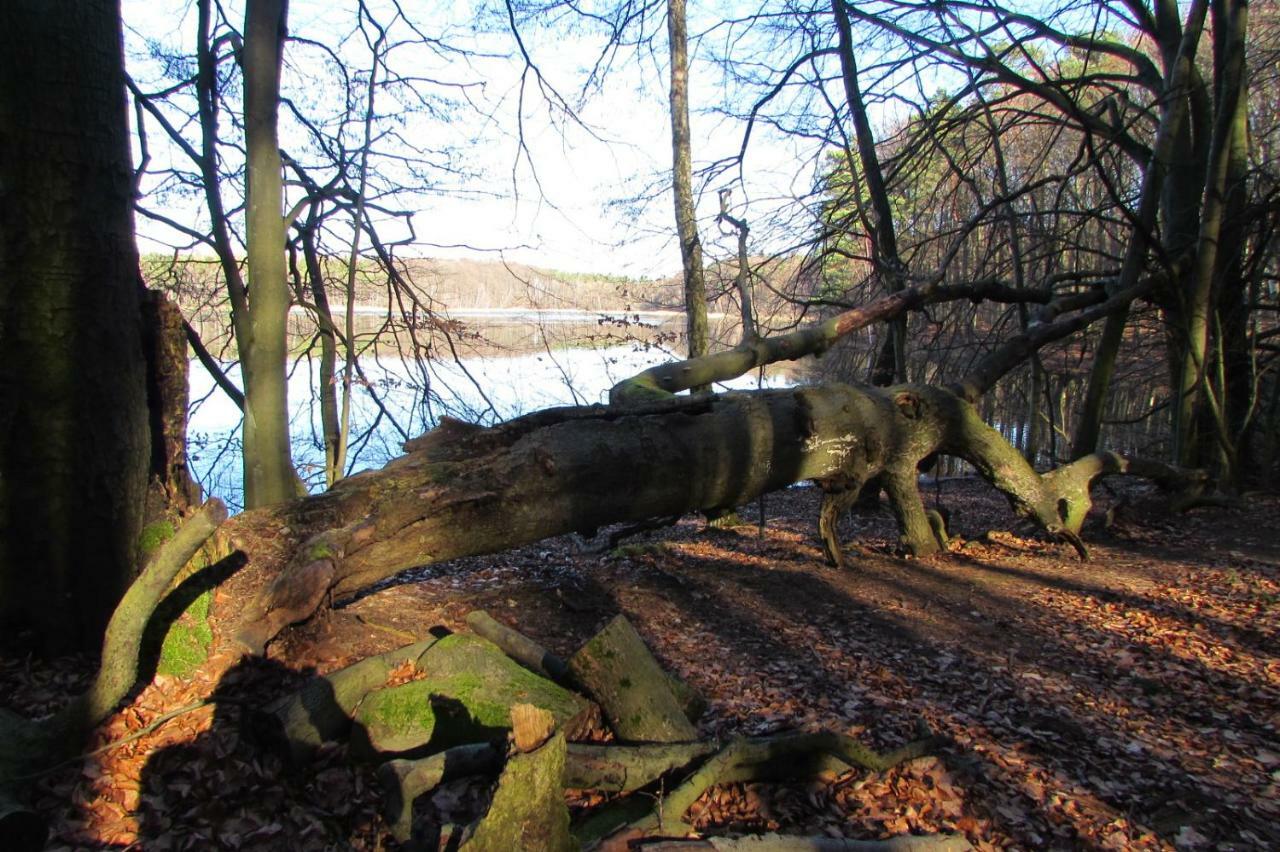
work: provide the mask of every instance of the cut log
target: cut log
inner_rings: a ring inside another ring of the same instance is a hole
[[[291,764],[296,765],[306,762],[320,745],[345,738],[350,733],[353,713],[364,698],[373,690],[385,685],[392,670],[408,661],[416,662],[437,640],[433,639],[404,646],[383,654],[367,658],[337,671],[311,679],[298,691],[275,702],[253,717],[254,730],[269,744],[280,747]]]
[[[415,757],[460,744],[485,741],[504,741],[512,723],[510,709],[516,703],[529,703],[551,712],[561,730],[577,732],[589,725],[592,707],[582,698],[516,664],[491,643],[478,637],[456,633],[433,644],[418,660],[418,667],[426,673],[426,678],[369,692],[356,710],[351,740],[353,754],[366,758]]]
[[[697,738],[696,729],[685,715],[666,675],[625,616],[620,614],[576,653],[569,663],[569,668],[574,677],[600,705],[616,735],[623,741],[664,743],[693,741]]]
[[[696,741],[691,743],[657,744],[633,746],[607,746],[575,743],[569,745],[565,776],[565,787],[577,789],[588,789],[606,792],[630,792],[648,785],[667,773],[686,768],[720,749],[719,743],[712,741]]]
[[[483,611],[477,610],[466,615],[466,622],[477,634],[492,642],[515,660],[536,673],[543,675],[570,689],[580,689],[564,660],[546,649],[534,640],[520,632],[499,622]],[[686,717],[692,722],[696,722],[706,710],[706,701],[700,692],[672,673],[664,672],[670,686]]]
[[[570,832],[570,816],[562,794],[566,749],[565,737],[558,731],[539,748],[527,753],[517,752],[510,757],[499,779],[489,810],[460,848],[466,852],[512,852],[516,850],[538,850],[542,852],[568,852],[579,847]]]
[[[416,799],[443,783],[472,775],[492,775],[498,773],[503,763],[503,750],[491,743],[476,743],[455,747],[419,760],[392,760],[378,768],[377,777],[384,790],[384,816],[395,840],[406,843],[412,835],[413,806]]]

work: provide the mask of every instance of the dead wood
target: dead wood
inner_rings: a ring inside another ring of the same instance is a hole
[[[632,742],[685,742],[697,739],[696,729],[685,714],[666,674],[625,616],[618,615],[571,658],[568,667],[575,680],[599,703],[616,735],[622,740]]]
[[[717,751],[720,745],[713,741],[697,741],[686,743],[637,745],[633,746],[569,744],[564,786],[574,789],[588,789],[609,792],[629,792],[647,786],[669,772],[683,769]]]
[[[548,651],[531,638],[498,621],[483,611],[473,611],[466,616],[466,623],[479,635],[495,644],[514,660],[536,673],[544,676],[570,689],[582,690],[583,686],[576,681],[566,661]],[[706,699],[695,689],[674,674],[663,671],[669,686],[686,717],[694,723],[706,711]]]
[[[371,691],[385,685],[392,670],[408,662],[416,664],[421,655],[437,641],[431,639],[410,644],[383,654],[366,658],[342,669],[312,679],[297,691],[276,701],[262,712],[254,714],[254,728],[266,742],[281,747],[290,762],[296,765],[308,760],[320,745],[345,738],[350,732],[353,714],[360,703]]]
[[[478,635],[495,644],[513,659],[532,671],[559,683],[568,684],[568,664],[562,659],[548,651],[532,639],[494,619],[484,611],[477,610],[469,613],[465,619],[467,624]]]
[[[559,729],[576,734],[589,726],[593,711],[589,701],[517,665],[492,644],[474,635],[453,634],[431,645],[418,659],[417,666],[425,676],[401,684],[372,689],[355,708],[351,738],[352,753],[363,758],[418,757],[456,745],[484,741],[505,741],[512,726],[511,706],[532,703],[554,715]]]
[[[514,850],[544,850],[548,852],[566,852],[577,849],[577,844],[570,832],[570,818],[563,794],[563,782],[566,748],[564,734],[557,732],[541,746],[531,751],[512,754],[501,774],[488,811],[459,849],[469,852],[510,852]]]
[[[734,739],[658,803],[647,816],[632,823],[633,828],[649,832],[685,831],[688,827],[683,820],[690,807],[707,789],[718,784],[745,780],[776,779],[780,772],[806,774],[810,769],[805,759],[819,754],[833,757],[850,766],[858,766],[874,772],[881,772],[906,761],[928,754],[938,743],[930,736],[908,744],[888,755],[881,755],[852,737],[832,732],[820,732]]]
[[[412,834],[413,804],[417,798],[443,783],[468,776],[496,774],[502,766],[503,750],[492,743],[474,743],[454,747],[427,757],[415,760],[396,759],[383,764],[377,770],[377,776],[384,791],[384,816],[396,840],[404,844]]]
[[[918,466],[938,452],[963,458],[1008,498],[1015,513],[1086,554],[1079,535],[1092,481],[1105,472],[1147,472],[1111,453],[1088,457],[1042,477],[969,403],[946,389],[920,385],[874,388],[826,385],[813,387],[664,400],[638,408],[579,407],[546,410],[490,428],[443,428],[406,444],[409,453],[381,469],[347,478],[327,493],[233,519],[234,533],[251,549],[254,592],[226,595],[237,611],[217,613],[235,626],[234,636],[244,649],[259,650],[285,625],[308,618],[326,601],[352,594],[403,569],[463,556],[499,551],[558,534],[594,530],[606,524],[699,511],[724,511],[798,481],[814,480],[831,495],[819,522],[825,549],[833,562],[841,559],[835,521],[866,482],[877,481],[887,491],[906,552],[924,556],[946,547],[935,519],[931,520],[918,491]]]

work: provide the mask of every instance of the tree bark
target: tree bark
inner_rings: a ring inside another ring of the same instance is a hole
[[[701,245],[697,229],[695,204],[692,186],[692,165],[688,94],[688,68],[686,6],[685,0],[668,0],[668,26],[670,61],[670,105],[673,158],[672,182],[677,230],[681,250],[689,356],[694,357],[705,355],[708,347],[708,328],[705,280]]]
[[[697,730],[685,715],[664,671],[625,616],[620,614],[583,646],[569,661],[569,668],[574,677],[600,705],[616,735],[625,742],[669,743],[693,741],[697,735]]]
[[[249,0],[246,7],[243,61],[245,84],[245,136],[248,189],[246,229],[249,276],[248,337],[238,336],[245,387],[243,442],[245,505],[250,508],[282,502],[297,495],[297,480],[290,453],[286,374],[287,360],[287,319],[290,301],[286,278],[283,190],[277,128],[282,47],[286,34],[287,0]]]
[[[1040,476],[966,401],[946,389],[912,384],[883,389],[830,385],[667,400],[636,409],[596,407],[548,409],[489,429],[450,423],[406,444],[407,454],[381,469],[350,477],[326,493],[235,518],[231,535],[265,544],[259,557],[251,544],[252,569],[231,577],[228,598],[236,611],[218,613],[244,648],[257,651],[286,625],[307,618],[329,599],[348,596],[403,569],[469,555],[496,552],[570,531],[591,532],[604,524],[736,507],[763,493],[808,479],[839,493],[881,475],[900,523],[903,547],[916,554],[932,554],[940,545],[916,487],[917,465],[935,452],[963,457],[1008,497],[1014,510],[1084,553],[1078,528],[1064,519],[1081,516],[1069,502],[1084,497],[1059,495],[1052,475]]]
[[[143,339],[147,368],[147,394],[151,442],[151,456],[145,519],[147,524],[174,516],[181,517],[201,502],[201,490],[191,477],[187,462],[187,421],[189,396],[186,324],[179,307],[160,291],[147,290],[143,292]]]
[[[13,0],[0,10],[0,529],[0,630],[13,637],[32,630],[34,644],[48,654],[96,647],[113,608],[131,580],[144,500],[149,453],[145,366],[142,347],[138,261],[133,235],[133,194],[119,5],[105,0],[51,7],[36,0]]]

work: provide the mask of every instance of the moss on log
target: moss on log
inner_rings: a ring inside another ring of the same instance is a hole
[[[571,658],[569,668],[574,677],[600,705],[616,735],[624,741],[670,743],[696,740],[696,729],[686,716],[665,672],[658,664],[639,635],[623,615],[618,615]]]
[[[514,663],[495,646],[479,637],[457,634],[437,641],[418,659],[418,667],[428,674],[424,679],[370,691],[356,709],[351,739],[353,752],[366,758],[419,756],[456,745],[504,739],[511,726],[510,708],[517,703],[529,703],[551,712],[562,729],[574,732],[587,723],[591,706],[576,695]]]
[[[321,744],[341,740],[350,733],[354,711],[371,691],[385,685],[391,671],[407,661],[417,662],[424,652],[438,641],[431,639],[410,644],[383,654],[366,658],[345,668],[311,679],[299,690],[276,701],[254,719],[255,728],[268,742],[281,745],[289,761],[295,765],[307,761]]]
[[[534,640],[494,619],[487,613],[477,610],[468,614],[465,620],[475,633],[492,642],[515,660],[531,670],[552,680],[569,689],[577,689],[581,686],[576,683],[566,661],[544,648]],[[695,723],[706,710],[706,699],[700,692],[672,673],[664,672],[670,687],[686,717]]]
[[[518,752],[511,756],[500,777],[489,810],[460,848],[466,852],[511,852],[515,850],[539,850],[543,852],[568,852],[579,847],[571,834],[569,813],[563,797],[563,782],[566,748],[564,734],[557,732],[539,748],[527,753]]]

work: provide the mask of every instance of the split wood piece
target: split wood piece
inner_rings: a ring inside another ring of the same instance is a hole
[[[608,792],[629,792],[646,786],[671,771],[685,768],[715,752],[721,747],[716,741],[697,741],[690,743],[641,745],[637,746],[607,746],[584,744],[569,744],[564,786],[574,789],[587,789]]]
[[[698,852],[703,849],[712,852],[960,852],[974,848],[962,835],[945,834],[929,835],[907,835],[881,840],[861,840],[825,837],[804,837],[769,834],[734,838],[706,838],[695,840],[680,840],[662,839],[638,844],[636,848],[642,852]]]
[[[530,752],[516,752],[508,760],[501,774],[488,811],[460,847],[461,852],[511,852],[515,850],[538,850],[544,852],[576,852],[578,844],[570,832],[570,818],[563,794],[566,742],[562,733],[557,732],[540,747]]]
[[[619,739],[634,742],[687,742],[697,739],[696,729],[685,714],[671,687],[670,681],[630,622],[621,613],[577,652],[569,662],[569,668],[576,681],[583,686],[600,705]]]
[[[0,848],[13,850],[42,849],[46,833],[43,819],[23,803],[27,785],[34,774],[78,753],[89,731],[106,717],[129,693],[137,679],[140,645],[147,625],[176,577],[228,516],[223,502],[212,498],[184,520],[174,535],[158,548],[117,604],[105,632],[99,669],[91,686],[54,717],[35,722],[7,711],[0,712]]]
[[[532,671],[547,677],[568,688],[580,689],[565,661],[526,635],[498,621],[482,610],[476,610],[469,613],[465,620],[475,633],[498,646],[510,657]],[[706,700],[701,693],[673,673],[664,672],[685,716],[695,723],[706,710]]]
[[[370,692],[385,685],[392,670],[408,661],[416,662],[437,640],[433,638],[403,646],[383,654],[366,658],[342,669],[311,679],[299,690],[274,702],[254,717],[254,729],[270,744],[282,748],[285,757],[295,766],[306,762],[321,744],[341,740],[349,734],[355,710]]]
[[[384,790],[384,815],[393,836],[400,843],[406,843],[412,835],[413,805],[418,797],[449,781],[475,775],[493,775],[499,771],[503,762],[503,751],[491,743],[476,743],[455,747],[419,760],[393,760],[378,767],[377,777]]]
[[[520,703],[512,706],[510,712],[512,727],[512,739],[517,752],[526,753],[536,750],[551,737],[555,730],[555,718],[550,712],[531,704]]]
[[[776,778],[779,769],[790,765],[807,772],[813,766],[803,759],[817,752],[830,755],[851,766],[859,766],[874,772],[881,772],[901,763],[927,754],[938,743],[931,737],[915,741],[887,755],[881,755],[852,737],[831,732],[778,735],[773,737],[735,739],[691,775],[660,802],[648,817],[632,825],[643,830],[665,830],[669,827],[682,828],[680,823],[691,806],[708,789],[716,784],[752,779],[757,771],[770,778]]]
[[[428,674],[425,678],[369,692],[355,711],[351,740],[352,754],[363,758],[420,757],[458,744],[505,741],[512,725],[511,706],[520,703],[534,704],[552,713],[561,729],[572,736],[590,727],[593,711],[591,704],[576,694],[516,664],[492,643],[472,634],[454,634],[439,640],[420,656],[417,666]]]

